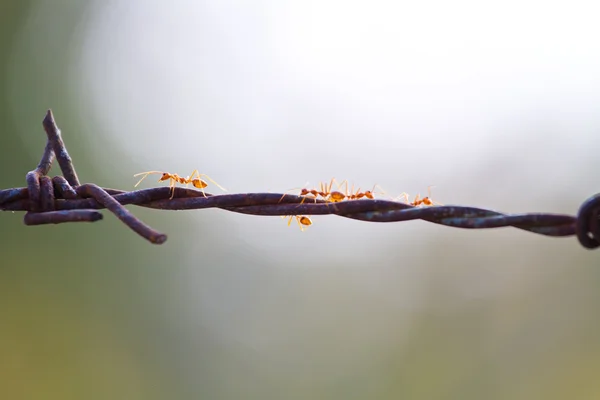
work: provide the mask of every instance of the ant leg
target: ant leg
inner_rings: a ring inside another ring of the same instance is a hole
[[[170,200],[174,198],[176,182],[173,178],[170,182],[169,186],[171,194],[170,199]]]
[[[188,188],[190,183],[192,183],[195,175],[199,175],[199,174],[198,170],[193,170],[191,174],[185,179],[186,183],[186,188]],[[199,176],[198,177],[199,179]]]
[[[133,186],[136,187],[147,177],[151,174],[163,174],[163,172],[159,171],[146,171],[148,172],[144,172],[133,175],[135,177],[143,175],[143,177]]]
[[[145,178],[149,176],[150,173],[146,173],[134,186],[135,187],[137,187]],[[134,177],[136,176],[135,174]]]
[[[327,200],[328,192],[326,186],[323,182],[320,182],[319,184],[319,188],[318,195],[319,195],[324,198],[323,199]]]
[[[285,196],[290,192],[297,190],[302,190],[302,188],[293,188],[284,192],[284,193],[278,202],[278,203],[282,201]],[[304,186],[304,187],[308,187],[307,186],[309,182],[307,181]]]
[[[340,188],[345,184],[347,189],[348,183],[347,179],[343,180],[342,182],[338,184],[336,180],[334,179],[333,178],[332,182],[335,182],[337,190],[341,192],[342,189]]]
[[[280,203],[288,193],[294,190],[298,190],[296,189],[292,189],[288,190],[285,192],[284,193],[280,199],[279,199],[278,203]]]
[[[335,181],[336,183],[335,178],[332,178],[328,185],[325,185],[325,192],[328,194],[330,194],[333,186],[333,184]]]
[[[344,181],[343,181],[339,184],[338,185],[336,181],[337,188],[346,198],[350,198],[354,189],[354,184],[352,185],[352,189],[351,189],[349,194],[348,189],[348,182],[346,178]],[[342,186],[345,186],[345,190],[343,192],[342,190]]]
[[[204,198],[208,198],[207,197],[206,195],[203,187],[201,187],[200,190]]]
[[[303,232],[304,231],[304,227],[300,221],[301,217],[297,216],[296,215],[296,219],[301,231]]]
[[[414,201],[413,200],[413,205],[416,206],[420,205],[423,202],[420,199],[420,193],[416,195]]]
[[[409,195],[408,193],[404,192],[398,196],[392,200],[394,200],[394,201],[399,198],[400,200],[404,199],[404,202],[408,204],[410,204]]]
[[[436,202],[433,201],[431,197],[431,188],[436,186],[434,185],[429,185],[428,188],[429,200],[431,204],[429,205],[443,205],[443,204]]]
[[[382,191],[378,192],[376,192],[382,195],[386,195],[386,193],[385,191],[380,185],[376,184],[373,187],[373,188],[371,192],[376,194],[375,189],[379,188]]]
[[[286,194],[285,192],[279,200],[278,203],[280,203],[284,198],[287,194],[287,191]]]
[[[227,191],[224,187],[220,186],[217,182],[210,178],[208,175],[204,174],[198,174],[198,178],[203,177],[201,176],[205,177],[219,188],[223,191]]]
[[[194,177],[195,175],[198,180],[199,180],[201,184],[200,187],[199,187],[195,184],[193,186],[198,187],[205,198],[207,197],[204,191],[204,187],[207,187],[206,183],[202,181],[201,176],[205,176],[209,179],[210,179],[207,175],[203,174],[200,174],[198,170],[196,169],[190,174],[188,184],[193,183]],[[216,185],[220,187],[220,186],[213,181]]]

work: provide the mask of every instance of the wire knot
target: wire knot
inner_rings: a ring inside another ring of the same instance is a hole
[[[589,249],[594,249],[600,247],[600,194],[596,194],[585,201],[580,208],[578,213],[576,225],[576,232],[578,239],[582,246]]]

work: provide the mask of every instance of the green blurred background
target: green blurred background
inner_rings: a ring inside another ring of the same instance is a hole
[[[181,399],[200,398],[463,399],[600,398],[600,323],[597,310],[600,305],[600,253],[583,250],[574,239],[551,239],[509,229],[480,232],[460,231],[421,222],[377,225],[330,217],[316,218],[307,233],[286,227],[280,219],[251,217],[213,210],[172,213],[132,209],[140,218],[170,236],[163,246],[148,245],[105,211],[101,223],[24,227],[20,212],[0,215],[0,397],[8,399]],[[296,38],[314,34],[321,14],[334,34],[327,43],[360,42],[368,31],[340,9],[299,2],[215,5],[187,2],[5,1],[0,6],[0,188],[23,186],[25,174],[37,165],[46,141],[41,122],[47,108],[52,108],[81,180],[107,187],[132,188],[136,172],[158,168],[183,174],[200,167],[231,191],[281,191],[332,176],[358,177],[366,188],[375,177],[385,188],[403,182],[393,190],[417,192],[435,183],[434,196],[444,203],[470,204],[510,211],[547,211],[573,214],[585,197],[597,192],[599,120],[592,105],[600,95],[600,84],[593,72],[598,57],[563,66],[573,79],[531,86],[536,99],[557,99],[538,107],[519,102],[520,74],[495,77],[517,82],[498,99],[496,87],[468,80],[448,90],[469,92],[482,108],[473,109],[469,99],[442,98],[439,110],[431,99],[399,100],[381,112],[383,83],[362,82],[357,76],[379,74],[375,62],[358,71],[333,68],[330,51],[313,51],[314,62],[293,58],[295,84],[280,70],[290,66],[277,58],[279,44],[263,38],[279,38],[279,14],[301,16]],[[424,121],[441,119],[442,128],[384,119],[404,106]],[[558,44],[557,57],[582,54],[583,44]],[[370,22],[376,26],[388,12],[389,3],[379,2]],[[436,94],[435,84],[412,87],[408,76],[403,90]],[[401,43],[395,48],[374,48],[372,55],[409,49]],[[361,54],[340,53],[340,60],[359,63]],[[537,62],[520,60],[512,64],[517,72]],[[461,110],[479,121],[448,117]],[[246,48],[238,37],[251,37],[255,47]],[[133,29],[122,15],[137,16]],[[362,122],[339,125],[359,114]],[[148,41],[133,47],[134,34]],[[416,62],[414,71],[434,67]],[[564,103],[583,105],[564,112]],[[176,36],[160,40],[162,33],[170,31]],[[304,85],[313,75],[316,86]],[[539,48],[553,48],[551,40]]]

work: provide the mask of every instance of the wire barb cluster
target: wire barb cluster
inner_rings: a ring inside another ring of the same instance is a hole
[[[94,184],[80,184],[79,180],[52,113],[49,109],[42,123],[48,139],[41,161],[36,169],[26,174],[27,187],[0,190],[0,211],[26,211],[24,221],[25,225],[56,224],[70,222],[96,222],[104,216],[97,210],[106,208],[134,231],[154,244],[163,244],[168,237],[146,225],[123,206],[132,205],[164,210],[184,210],[218,208],[238,213],[267,216],[318,215],[335,215],[368,222],[395,222],[419,219],[456,228],[484,229],[510,226],[542,235],[560,237],[576,235],[582,246],[589,249],[600,248],[600,194],[596,194],[584,202],[576,216],[543,213],[505,214],[480,208],[448,205],[444,206],[417,207],[397,201],[367,199],[336,202],[320,200],[305,202],[307,197],[272,193],[253,193],[216,195],[185,188],[160,187],[127,192],[113,189],[102,188]],[[49,177],[48,173],[56,157],[64,176]]]

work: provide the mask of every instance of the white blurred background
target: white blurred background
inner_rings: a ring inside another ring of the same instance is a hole
[[[34,1],[16,11],[4,65],[6,114],[32,170],[44,146],[39,123],[47,107],[52,107],[82,181],[123,189],[133,188],[137,171],[162,170],[186,175],[198,168],[232,192],[280,192],[337,178],[367,189],[378,183],[390,195],[426,193],[431,184],[435,201],[515,212],[552,212],[574,214],[584,199],[598,191],[600,105],[600,33],[595,2],[520,2],[264,1],[63,1]],[[598,367],[598,253],[584,251],[573,238],[548,238],[509,228],[486,231],[463,231],[421,222],[372,224],[333,217],[313,217],[314,224],[305,233],[276,217],[262,218],[211,210],[172,213],[133,209],[142,219],[170,235],[167,244],[155,248],[124,229],[109,213],[95,226],[23,228],[18,217],[3,216],[21,236],[14,244],[43,238],[59,249],[77,241],[77,251],[55,262],[60,274],[39,271],[37,256],[11,249],[15,266],[29,265],[10,274],[8,299],[27,305],[14,315],[30,315],[34,328],[50,306],[65,322],[53,328],[59,338],[66,322],[73,341],[56,353],[65,363],[38,352],[23,356],[25,348],[56,348],[54,335],[13,333],[23,347],[6,346],[23,365],[0,367],[13,380],[23,376],[46,377],[49,369],[56,371],[52,380],[34,379],[25,392],[38,399],[43,392],[61,398],[340,398],[600,398],[595,372]],[[41,275],[37,285],[50,293],[43,307],[22,290]],[[12,396],[24,389],[18,385],[4,385]],[[11,175],[4,185],[23,185]]]

